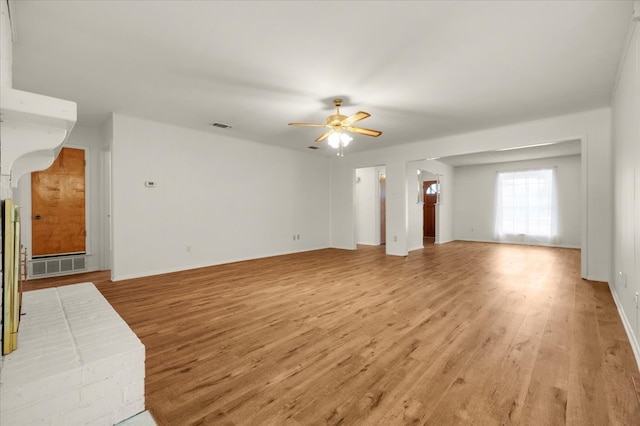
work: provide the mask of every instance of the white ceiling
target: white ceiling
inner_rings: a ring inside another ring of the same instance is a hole
[[[323,122],[331,110],[331,99],[338,96],[346,99],[341,112],[348,115],[362,109],[373,115],[359,124],[385,132],[378,139],[357,135],[347,151],[353,152],[595,108],[608,105],[632,8],[632,1],[509,1],[420,2],[246,1],[20,1],[15,2],[18,41],[14,45],[14,88],[77,101],[80,126],[99,126],[111,111],[138,116],[307,152],[322,129],[286,126],[290,122]],[[221,130],[210,126],[214,121],[229,124],[233,129]],[[317,153],[330,152],[325,143]]]

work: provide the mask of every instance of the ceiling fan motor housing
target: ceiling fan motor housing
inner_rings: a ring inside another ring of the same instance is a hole
[[[342,120],[346,119],[348,117],[340,114],[336,114],[328,116],[327,121],[327,125],[334,127],[342,127]]]

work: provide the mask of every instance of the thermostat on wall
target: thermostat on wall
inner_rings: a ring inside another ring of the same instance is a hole
[[[153,188],[157,186],[157,183],[154,181],[145,181],[145,186],[148,187]]]

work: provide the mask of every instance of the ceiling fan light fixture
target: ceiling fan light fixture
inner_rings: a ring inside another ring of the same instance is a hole
[[[337,131],[333,131],[328,137],[328,143],[331,147],[335,148],[339,148],[340,146],[345,147],[349,145],[353,138],[347,134],[343,132]]]
[[[381,131],[355,126],[353,124],[371,116],[368,112],[359,111],[349,116],[342,115],[340,112],[340,107],[342,103],[342,99],[334,99],[334,104],[336,108],[336,113],[328,116],[324,124],[316,123],[288,123],[292,126],[323,127],[329,128],[324,133],[315,139],[316,142],[322,142],[327,140],[329,146],[339,150],[338,156],[343,156],[343,148],[349,145],[353,138],[346,133],[350,132],[375,137],[382,135]]]
[[[338,148],[340,146],[341,140],[340,133],[334,132],[333,132],[329,135],[328,140],[329,147],[330,146],[334,148]]]

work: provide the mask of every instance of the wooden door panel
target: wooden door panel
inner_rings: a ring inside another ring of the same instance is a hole
[[[39,172],[34,172],[31,176],[32,198],[32,256],[38,256],[71,253],[85,253],[86,230],[85,225],[85,168],[84,151],[80,149],[63,148],[57,159],[49,169]]]
[[[424,237],[435,237],[435,205],[425,206],[424,211],[424,222],[423,226],[424,232]]]
[[[433,184],[438,182],[436,181],[425,181],[423,184],[423,237],[435,237],[435,205],[437,201],[437,194],[427,194],[427,189]]]

